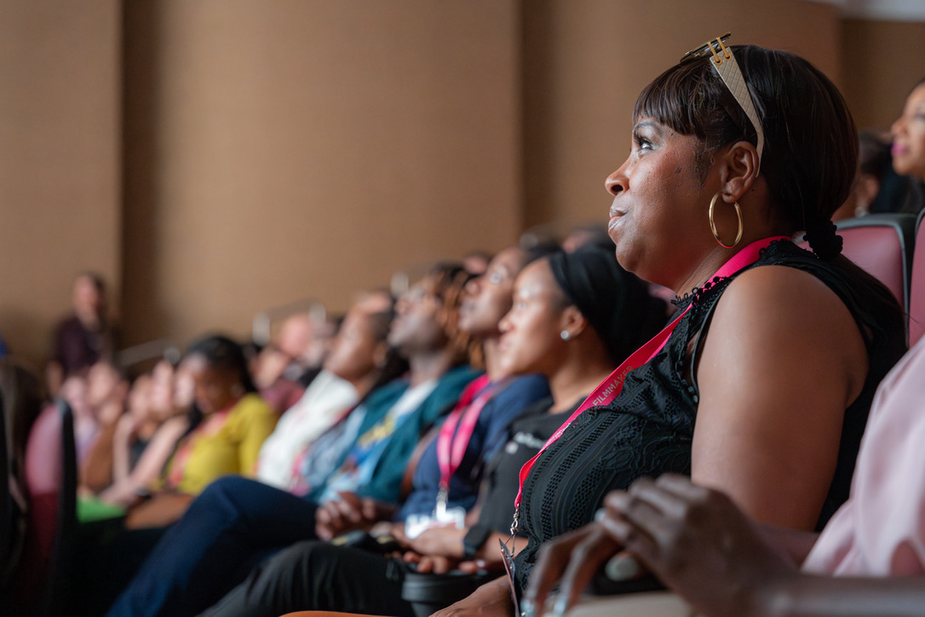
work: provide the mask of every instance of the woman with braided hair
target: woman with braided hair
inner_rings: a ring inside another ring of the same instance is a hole
[[[753,518],[778,525],[810,530],[822,524],[846,498],[860,438],[876,386],[904,351],[904,323],[898,303],[882,285],[840,255],[841,242],[829,217],[847,197],[857,164],[857,132],[844,100],[831,82],[808,62],[791,54],[751,46],[730,47],[720,38],[692,52],[645,88],[636,102],[630,156],[605,182],[613,198],[608,229],[621,265],[644,279],[676,291],[679,315],[661,334],[641,348],[593,393],[562,431],[522,470],[514,527],[529,538],[525,548],[514,552],[512,580],[515,598],[525,601],[525,613],[539,612],[559,575],[597,553],[616,550],[599,528],[587,526],[610,490],[626,488],[639,477],[674,472],[692,476],[695,483],[722,489]],[[512,603],[508,580],[498,579],[440,614],[511,614]],[[812,252],[801,250],[788,239],[797,229],[806,229]],[[575,599],[587,577],[562,593],[561,610]],[[537,564],[540,545],[571,531]]]

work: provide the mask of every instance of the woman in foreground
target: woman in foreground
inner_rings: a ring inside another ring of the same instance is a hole
[[[716,40],[667,71],[644,90],[637,101],[630,156],[605,184],[614,197],[609,227],[619,263],[645,280],[673,289],[680,298],[678,320],[604,382],[567,427],[521,473],[522,491],[514,523],[530,540],[514,559],[513,588],[518,597],[526,586],[542,543],[589,523],[609,490],[626,488],[640,476],[673,472],[690,474],[698,484],[724,489],[741,508],[763,522],[809,530],[826,520],[846,497],[857,448],[876,385],[905,350],[903,318],[895,299],[878,282],[839,255],[841,246],[829,217],[847,196],[856,169],[856,129],[841,95],[826,77],[800,57],[750,46],[730,48]],[[508,581],[502,577],[446,610],[446,614],[510,614],[513,604]],[[804,228],[814,253],[801,250],[785,238]],[[601,533],[586,528],[572,534],[576,542]],[[723,79],[747,83],[735,97]],[[539,592],[529,598],[538,604],[545,599]]]
[[[897,365],[879,389],[858,461],[850,497],[820,535],[757,524],[746,516],[721,492],[695,486],[685,478],[667,475],[654,482],[645,478],[635,483],[628,492],[617,491],[608,496],[596,527],[606,538],[594,548],[578,545],[573,553],[568,537],[548,547],[529,597],[546,596],[548,586],[571,554],[572,562],[562,580],[563,598],[579,592],[601,563],[623,547],[644,562],[658,577],[709,617],[783,615],[848,616],[921,615],[925,596],[925,532],[925,486],[922,482],[922,436],[925,430],[922,402],[925,398],[925,347],[920,343]],[[895,171],[925,181],[925,78],[912,89],[900,118],[892,126]],[[620,609],[617,603],[605,605],[609,614]]]

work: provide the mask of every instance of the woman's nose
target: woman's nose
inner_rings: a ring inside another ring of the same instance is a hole
[[[625,190],[628,184],[628,180],[625,172],[626,164],[625,164],[609,175],[605,182],[605,187],[609,193],[615,196]]]

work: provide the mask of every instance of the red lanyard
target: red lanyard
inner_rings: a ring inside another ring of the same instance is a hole
[[[440,484],[441,491],[448,492],[450,479],[461,463],[482,409],[494,393],[495,384],[490,383],[488,376],[484,375],[471,383],[457,405],[442,426],[437,439],[436,450],[441,475]],[[455,431],[458,424],[459,430]]]
[[[551,444],[558,440],[566,428],[584,411],[593,406],[606,405],[615,399],[621,391],[627,374],[650,360],[663,348],[673,331],[692,306],[690,305],[660,332],[631,355],[598,386],[569,418],[546,442],[537,454],[523,465],[519,474],[519,488],[515,503],[514,519],[511,530],[512,534],[516,531],[518,524],[519,507],[521,503],[524,483],[536,461]],[[775,241],[790,239],[784,236],[776,236],[753,242],[739,251],[717,271],[712,278],[728,278],[758,260],[761,251]]]

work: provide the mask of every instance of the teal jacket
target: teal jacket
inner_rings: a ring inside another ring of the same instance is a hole
[[[465,387],[483,373],[468,366],[462,366],[450,370],[441,377],[433,391],[422,403],[395,431],[378,461],[369,482],[357,490],[358,496],[388,503],[396,503],[400,502],[401,484],[407,464],[417,444],[435,421],[453,409]],[[367,416],[361,434],[376,423],[382,417],[374,419]]]

